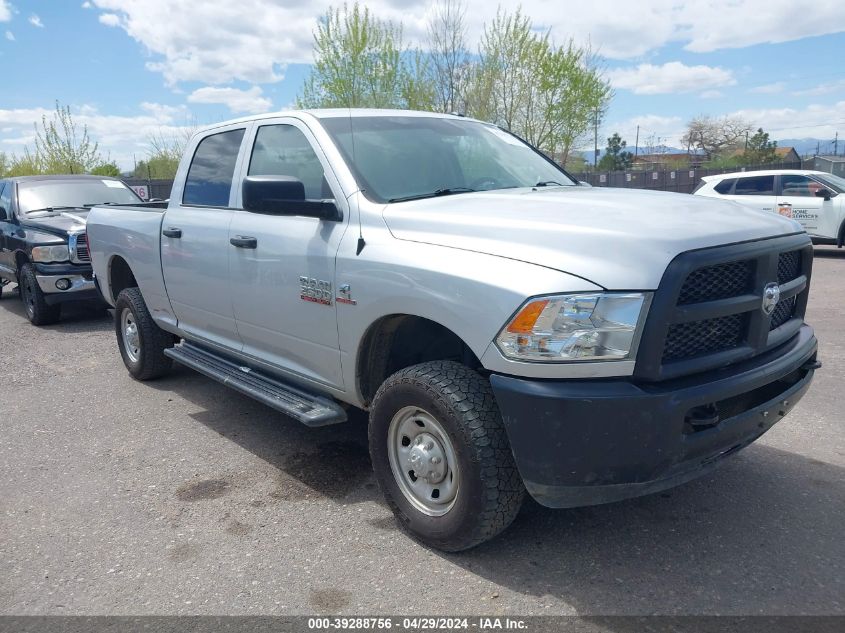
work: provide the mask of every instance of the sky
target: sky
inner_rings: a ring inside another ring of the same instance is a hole
[[[312,62],[312,31],[332,0],[181,0],[0,0],[0,69],[4,81],[0,94],[0,152],[19,153],[34,140],[34,123],[53,110],[56,101],[70,106],[76,122],[85,125],[102,150],[126,170],[145,157],[151,137],[254,113],[283,110],[292,105]],[[573,38],[598,50],[615,95],[600,131],[600,141],[617,131],[633,146],[639,124],[641,148],[646,139],[678,147],[687,120],[698,115],[741,115],[778,139],[845,137],[845,0],[593,0],[587,3],[568,0],[523,0],[520,4],[537,29],[549,29],[555,43]],[[429,0],[374,0],[365,4],[379,17],[402,23],[408,43],[421,42],[433,3]],[[485,23],[493,19],[497,6],[487,0],[465,0],[468,41],[474,51]],[[513,10],[520,3],[503,0],[501,6]]]

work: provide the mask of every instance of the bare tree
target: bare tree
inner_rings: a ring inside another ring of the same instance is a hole
[[[433,106],[436,111],[449,112],[464,112],[466,108],[465,94],[471,71],[471,60],[466,44],[466,28],[464,20],[467,9],[460,0],[443,0],[434,6],[427,28],[428,46],[431,65],[430,69],[433,78],[434,100]]]
[[[693,119],[688,123],[687,130],[681,140],[687,145],[703,152],[709,161],[726,152],[738,149],[745,139],[746,134],[753,130],[753,125],[740,117],[734,116],[726,116],[721,119],[703,115]]]

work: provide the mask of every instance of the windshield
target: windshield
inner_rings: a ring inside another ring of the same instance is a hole
[[[571,185],[576,184],[566,173],[534,149],[510,134],[492,125],[473,121],[433,117],[376,116],[351,118],[340,117],[325,118],[320,121],[343,155],[368,198],[376,202],[394,202],[418,197],[519,187]],[[354,127],[354,140],[350,130],[350,121]]]
[[[832,174],[826,174],[822,175],[816,174],[815,177],[820,181],[827,185],[833,191],[837,193],[845,193],[845,178],[840,177]]]
[[[28,213],[39,210],[62,207],[79,207],[110,203],[117,204],[136,204],[142,201],[135,193],[120,181],[103,179],[85,179],[75,180],[40,180],[18,183],[18,206],[21,213]]]

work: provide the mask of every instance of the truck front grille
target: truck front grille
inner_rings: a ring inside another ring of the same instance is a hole
[[[91,262],[87,238],[87,234],[83,234],[77,235],[75,251],[75,262],[86,263]]]
[[[812,246],[806,234],[688,252],[681,255],[671,262],[655,295],[645,327],[634,376],[649,380],[662,380],[725,366],[754,356],[785,342],[797,333],[803,322],[812,263]],[[780,299],[770,316],[763,311],[764,288],[771,283],[779,284]]]

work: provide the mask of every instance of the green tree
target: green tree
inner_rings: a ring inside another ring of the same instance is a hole
[[[327,107],[430,108],[433,91],[426,83],[427,69],[425,59],[404,47],[401,26],[374,17],[366,6],[362,7],[356,2],[350,7],[346,4],[340,9],[329,8],[314,32],[314,65],[297,102],[300,107]]]
[[[564,46],[554,46],[549,33],[537,34],[530,19],[519,10],[511,14],[500,9],[492,23],[486,25],[479,49],[479,59],[473,72],[469,73],[469,84],[466,90],[467,113],[479,119],[492,121],[512,131],[565,163],[571,150],[591,128],[597,114],[605,111],[612,96],[610,85],[603,77],[596,58],[588,47],[579,47],[571,40]]]
[[[138,162],[135,167],[133,174],[134,178],[151,179],[173,179],[178,169],[179,164],[188,142],[193,133],[195,125],[185,127],[181,132],[166,133],[162,131],[148,138],[148,150],[146,159]]]
[[[0,178],[7,176],[11,165],[11,160],[8,155],[4,152],[0,152]]]
[[[615,171],[628,169],[631,165],[633,161],[633,154],[629,151],[625,150],[627,144],[618,133],[614,132],[612,136],[607,138],[607,145],[605,154],[598,163],[598,169],[606,171]]]
[[[110,161],[99,164],[89,172],[94,175],[117,177],[121,177],[121,172],[115,161]]]
[[[72,118],[69,106],[62,107],[57,100],[54,114],[48,119],[47,115],[42,116],[41,129],[36,125],[35,151],[34,158],[40,173],[49,174],[78,174],[87,173],[105,162],[99,152],[97,143],[90,140],[86,124],[80,130]]]
[[[747,147],[742,155],[742,164],[746,165],[763,164],[775,162],[777,159],[777,141],[769,141],[769,134],[764,132],[762,128],[758,128],[757,132],[748,139]]]

